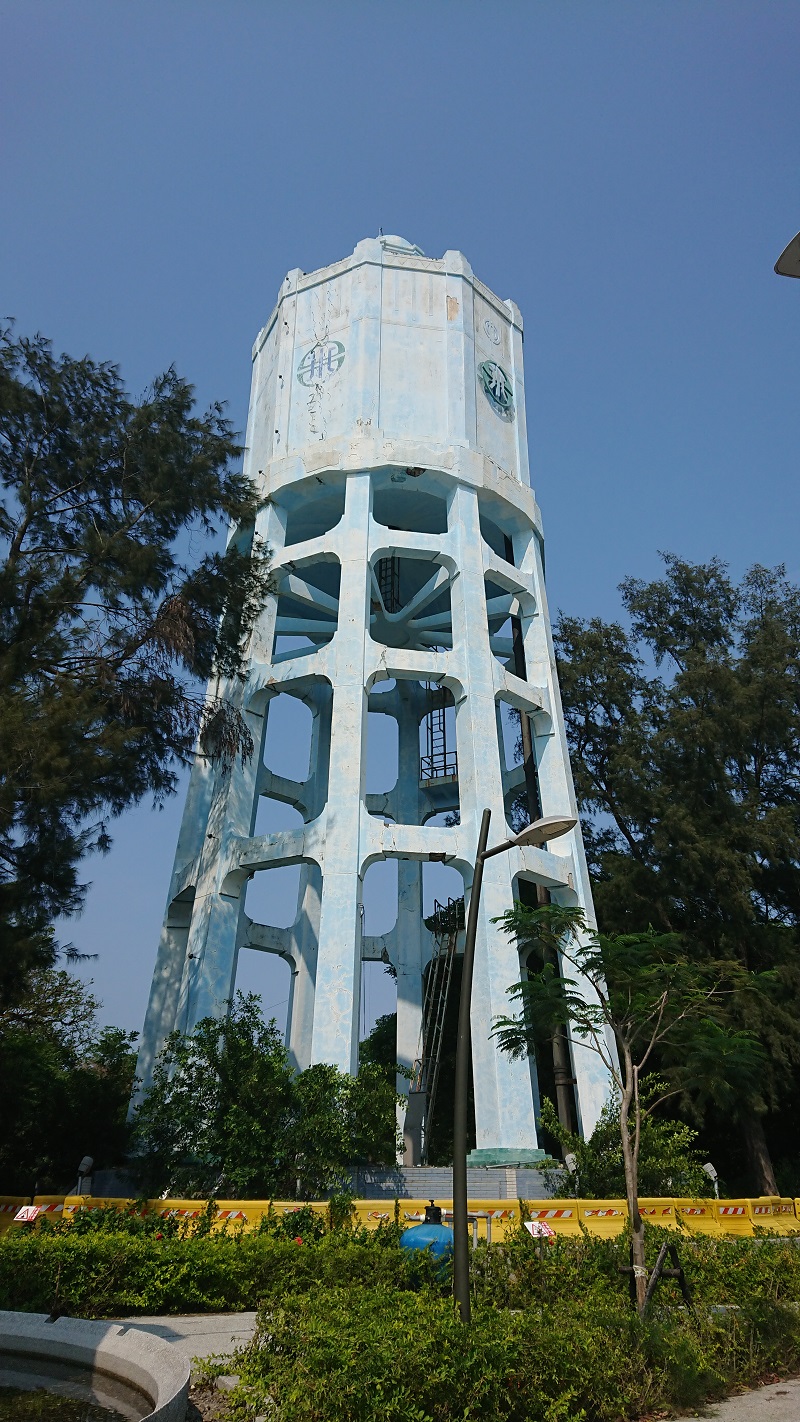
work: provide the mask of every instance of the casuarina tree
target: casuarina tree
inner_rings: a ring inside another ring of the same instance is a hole
[[[52,963],[58,950],[51,927],[56,916],[77,912],[84,899],[78,866],[88,851],[109,847],[108,821],[150,792],[158,801],[174,789],[181,764],[191,756],[198,736],[204,753],[227,757],[253,749],[234,696],[243,650],[268,585],[267,553],[253,538],[256,492],[235,466],[240,450],[221,405],[197,414],[191,386],[170,368],[137,400],[128,395],[115,365],[56,355],[45,338],[19,339],[10,326],[0,332],[0,716],[4,728],[0,753],[0,1004],[24,993],[28,973]],[[234,529],[224,552],[212,542],[226,523]],[[216,673],[218,695],[205,699],[202,683]]]
[[[719,560],[697,566],[665,554],[665,577],[648,583],[629,578],[620,585],[629,625],[560,617],[556,638],[568,736],[600,924],[606,932],[637,933],[649,928],[680,934],[695,961],[732,960],[749,973],[772,973],[772,990],[729,998],[731,1028],[755,1032],[764,1050],[764,1067],[725,1101],[724,1122],[735,1124],[749,1161],[749,1189],[773,1194],[777,1188],[764,1121],[781,1151],[790,1150],[781,1127],[796,1095],[800,1070],[800,1038],[795,1027],[800,1009],[800,592],[779,569],[752,568],[737,585]],[[697,1095],[695,1105],[710,1132],[721,1118],[718,1105]]]

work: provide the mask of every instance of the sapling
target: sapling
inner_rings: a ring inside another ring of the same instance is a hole
[[[651,930],[638,934],[602,935],[588,929],[581,910],[554,904],[533,908],[518,903],[498,920],[526,956],[535,951],[544,957],[544,967],[508,989],[509,996],[522,1007],[519,1015],[496,1017],[492,1029],[501,1049],[517,1059],[534,1052],[537,1035],[551,1035],[557,1025],[568,1025],[573,1044],[594,1052],[602,1060],[619,1103],[619,1121],[638,1310],[643,1311],[647,1282],[644,1223],[638,1207],[640,1149],[644,1106],[639,1082],[657,1052],[667,1082],[660,1098],[697,1088],[696,1063],[702,1061],[707,1073],[702,1090],[713,1093],[715,1086],[705,1047],[710,1033],[725,1048],[716,1057],[728,1079],[758,1071],[762,1048],[750,1033],[733,1030],[721,1017],[731,994],[757,990],[758,984],[735,963],[695,963],[686,956],[680,937]],[[553,967],[553,949],[563,968],[576,974],[578,982]],[[659,1102],[648,1101],[647,1110]]]

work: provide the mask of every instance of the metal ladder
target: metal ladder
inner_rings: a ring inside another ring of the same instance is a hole
[[[423,1007],[422,1040],[422,1057],[418,1063],[412,1089],[426,1094],[424,1161],[427,1161],[428,1127],[433,1117],[441,1063],[442,1047],[448,1000],[456,951],[458,933],[464,926],[464,899],[449,899],[446,907],[435,899],[432,930],[436,945],[426,980]]]
[[[426,755],[421,757],[420,778],[423,783],[445,777],[453,778],[457,776],[457,756],[455,751],[449,751],[446,718],[446,707],[452,703],[451,695],[446,688],[436,683],[426,682]]]
[[[376,572],[379,589],[385,611],[390,614],[398,611],[401,607],[400,590],[399,559],[395,556],[391,556],[378,560]]]

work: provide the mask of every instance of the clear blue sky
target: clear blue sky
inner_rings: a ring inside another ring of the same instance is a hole
[[[434,256],[460,247],[482,279],[524,312],[532,477],[545,518],[551,602],[574,614],[615,616],[621,576],[655,574],[659,547],[696,560],[721,555],[738,576],[750,562],[783,563],[798,580],[800,410],[794,373],[800,336],[800,283],[774,277],[772,263],[800,224],[800,6],[778,0],[604,0],[427,0],[423,3],[209,0],[7,0],[0,5],[2,175],[2,308],[26,332],[42,329],[61,350],[116,360],[134,391],[171,363],[196,384],[200,400],[224,399],[242,429],[248,400],[250,346],[289,267],[312,269],[342,257],[364,236],[397,231]],[[159,816],[144,806],[117,823],[113,853],[86,868],[92,883],[85,915],[69,928],[78,947],[101,954],[90,969],[109,1020],[137,1029],[144,1011],[181,806],[175,803]],[[246,984],[262,987],[267,1007],[286,996],[280,966],[249,955]],[[388,1004],[375,980],[368,1015]]]

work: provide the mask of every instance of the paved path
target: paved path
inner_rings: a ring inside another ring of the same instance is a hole
[[[143,1331],[151,1332],[175,1345],[189,1359],[229,1353],[252,1337],[256,1319],[254,1311],[225,1314],[207,1314],[184,1316],[139,1317],[119,1320],[121,1324]],[[696,1415],[718,1422],[800,1422],[800,1378],[793,1378],[729,1398]]]
[[[734,1396],[709,1407],[706,1416],[717,1422],[800,1422],[800,1378],[793,1378]]]
[[[174,1344],[188,1359],[228,1354],[235,1348],[249,1341],[253,1334],[256,1318],[255,1312],[242,1312],[227,1314],[210,1314],[186,1316],[140,1316],[116,1321],[133,1329],[153,1333],[159,1337]]]

